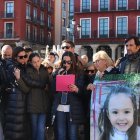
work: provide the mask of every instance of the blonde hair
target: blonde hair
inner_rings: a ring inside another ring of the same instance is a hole
[[[108,55],[106,52],[101,50],[102,51],[99,51],[93,55],[93,62],[95,62],[95,61],[103,59],[106,60],[107,66],[109,67],[110,66],[114,66],[114,62],[113,61]]]

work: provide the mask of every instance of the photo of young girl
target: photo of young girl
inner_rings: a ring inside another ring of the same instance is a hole
[[[99,140],[140,140],[140,127],[138,127],[138,119],[137,110],[136,97],[133,91],[130,87],[117,85],[117,86],[112,87],[112,89],[110,93],[105,100],[103,108],[101,110],[98,121],[98,124],[100,132],[100,136]]]

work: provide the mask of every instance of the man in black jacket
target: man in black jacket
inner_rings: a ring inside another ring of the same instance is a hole
[[[126,56],[121,59],[119,66],[120,72],[123,73],[127,74],[132,73],[140,73],[140,42],[138,37],[133,36],[131,37],[127,39],[126,39],[125,43],[127,51],[127,52]],[[140,126],[140,104],[139,102],[138,118],[138,123]]]
[[[133,36],[131,37],[127,39],[126,39],[125,43],[127,51],[127,52],[126,56],[122,58],[120,62],[119,67],[121,73],[127,73],[125,74],[132,73],[140,73],[140,42],[138,37]]]

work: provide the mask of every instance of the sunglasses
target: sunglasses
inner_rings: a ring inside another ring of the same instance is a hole
[[[70,65],[71,63],[72,65],[72,63],[71,59],[70,61],[63,60],[63,64],[67,64],[66,63]]]
[[[68,49],[71,47],[69,46],[62,46],[62,49],[66,49],[64,48]]]
[[[90,73],[94,74],[95,72],[95,70],[85,70],[86,73]]]
[[[23,56],[16,56],[20,59],[27,58],[29,56],[27,54]]]

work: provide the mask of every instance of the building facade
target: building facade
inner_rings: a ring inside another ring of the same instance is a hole
[[[77,30],[76,32],[74,38],[75,36],[75,45],[76,43],[78,50],[79,48],[79,54],[87,53],[91,60],[92,55],[99,50],[106,50],[111,57],[115,60],[120,57],[123,56],[124,46],[124,42],[125,38],[126,38],[133,35],[140,36],[140,0],[76,0],[74,4],[74,18],[77,24],[78,22],[81,26],[81,30],[77,34]]]
[[[0,46],[2,46],[5,44],[9,44],[13,46],[24,46],[31,47],[35,50],[44,52],[43,51],[44,48],[45,50],[46,45],[52,45],[54,42],[54,30],[52,22],[54,22],[53,14],[54,8],[54,1],[52,0],[1,0],[0,9]]]

